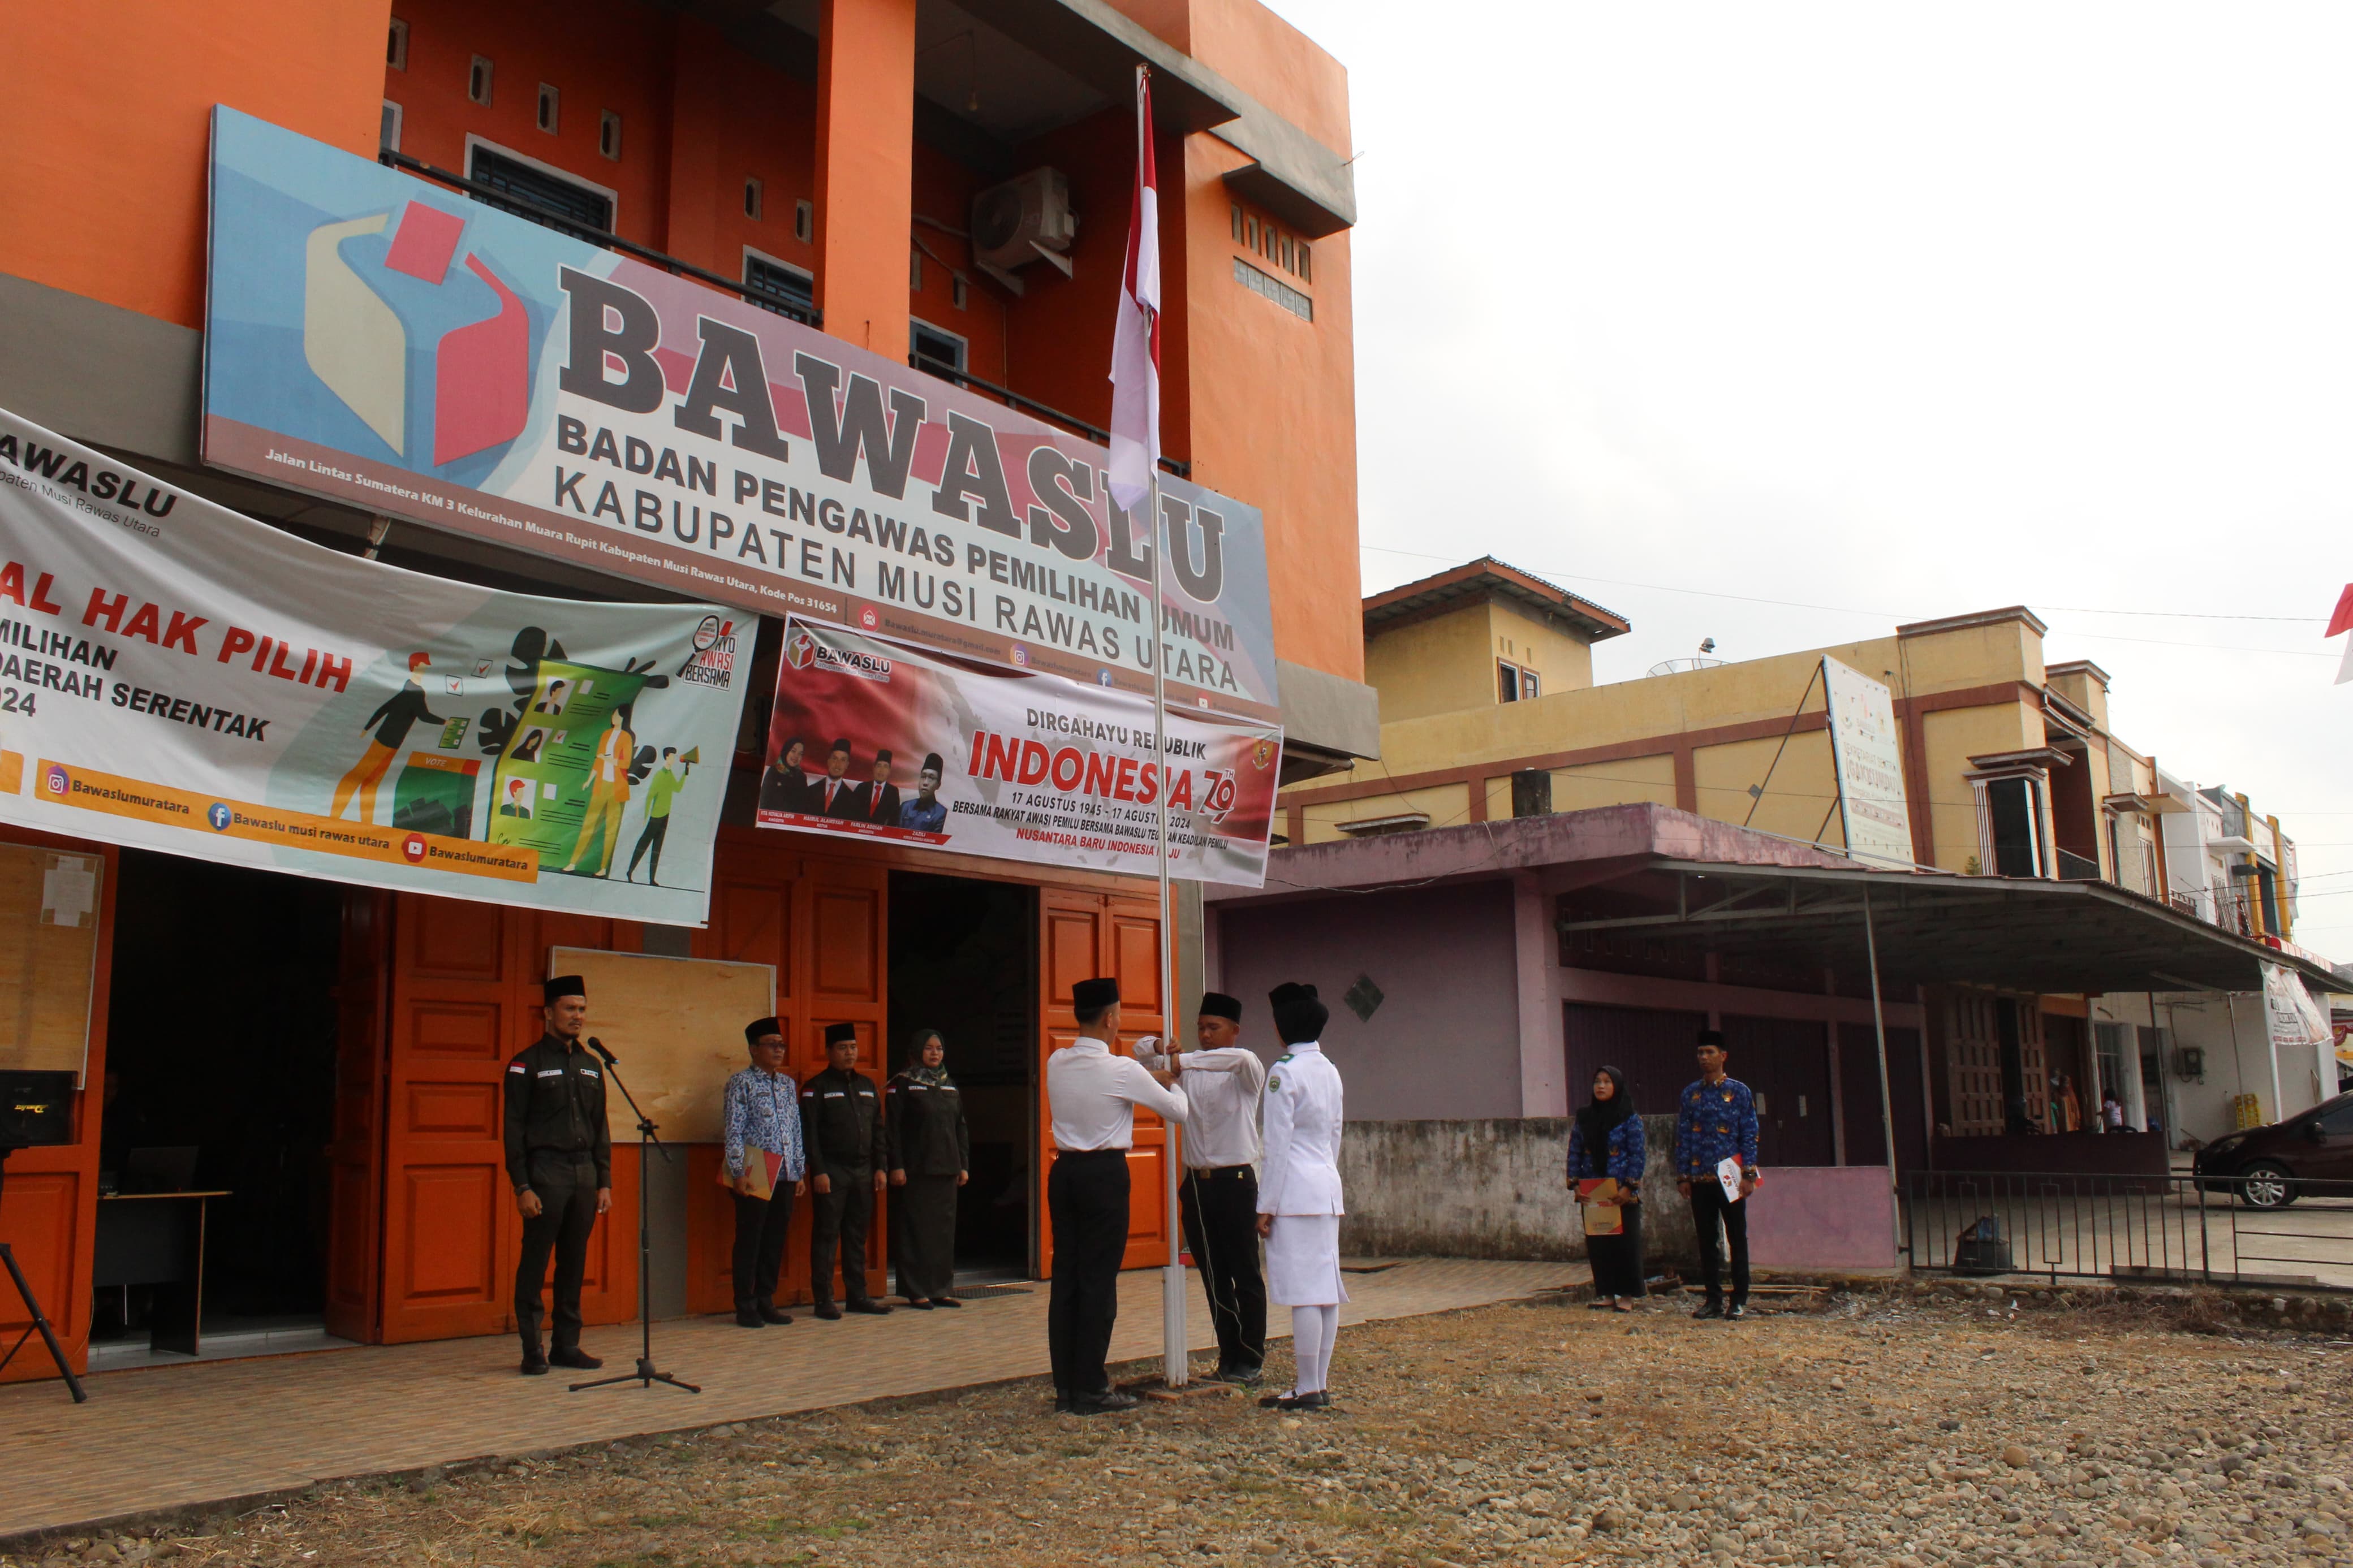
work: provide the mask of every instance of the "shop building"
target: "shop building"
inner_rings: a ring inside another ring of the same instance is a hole
[[[1283,724],[1282,778],[1303,781],[1377,750],[1357,611],[1346,77],[1338,64],[1251,0],[1036,5],[985,0],[787,0],[767,6],[401,3],[307,7],[148,5],[28,17],[25,47],[48,62],[0,108],[22,221],[0,234],[0,406],[301,538],[433,574],[517,592],[608,602],[702,595],[596,566],[592,553],[496,541],[206,460],[207,244],[220,244],[207,161],[225,112],[668,273],[686,297],[748,303],[896,363],[941,403],[973,397],[1083,441],[1100,441],[1134,160],[1134,70],[1152,71],[1164,279],[1162,440],[1167,480],[1227,497],[1261,517],[1274,655],[1264,716]],[[88,1046],[71,1143],[13,1157],[0,1221],[76,1360],[153,1310],[147,1286],[97,1288],[106,1202],[133,1151],[195,1147],[194,1185],[210,1191],[204,1287],[208,1337],[245,1326],[375,1342],[501,1331],[519,1229],[499,1147],[501,1068],[538,1030],[538,986],[556,947],[771,964],[799,1075],[818,1065],[827,1025],[856,1024],[865,1071],[897,1067],[913,1027],[940,1026],[973,1103],[975,1161],[958,1259],[982,1278],[1035,1274],[1051,1258],[1043,1215],[1042,1057],[1073,1032],[1069,986],[1090,973],[1121,976],[1133,1035],[1161,1030],[1160,919],[1150,879],[755,828],[754,804],[781,624],[769,615],[751,644],[750,691],[701,930],[351,887],[4,829],[32,952],[44,952],[42,868],[62,854],[97,875],[80,951]],[[710,1143],[639,1178],[634,1149],[616,1148],[616,1209],[598,1227],[586,1293],[592,1322],[634,1316],[638,1194],[657,1208],[656,1311],[724,1308],[729,1218]],[[1179,902],[1178,987],[1200,988],[1198,897]],[[1138,1200],[1130,1264],[1166,1257],[1159,1206]],[[1136,1192],[1160,1192],[1160,1132],[1140,1129]],[[788,1251],[787,1292],[807,1294],[801,1235]],[[865,1263],[880,1290],[887,1241],[880,1225]]]

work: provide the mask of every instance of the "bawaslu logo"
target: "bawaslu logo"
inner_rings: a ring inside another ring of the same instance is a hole
[[[388,211],[319,224],[302,236],[302,356],[311,374],[408,469],[469,482],[523,432],[529,414],[533,363],[554,311],[522,294],[510,269],[469,239],[476,220],[417,198]]]
[[[797,626],[787,637],[784,652],[786,661],[797,670],[817,669],[890,684],[895,668],[893,661],[883,656],[861,650],[836,648],[805,628]]]

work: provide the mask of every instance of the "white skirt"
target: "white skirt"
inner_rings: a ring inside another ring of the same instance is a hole
[[[1344,1286],[1339,1261],[1339,1215],[1275,1215],[1266,1245],[1267,1286],[1271,1300],[1288,1306],[1326,1306],[1346,1302],[1350,1299]]]

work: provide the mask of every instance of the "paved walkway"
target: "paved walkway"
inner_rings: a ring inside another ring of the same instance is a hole
[[[253,1496],[328,1479],[593,1442],[1047,1373],[1044,1286],[1028,1293],[971,1302],[964,1310],[820,1322],[798,1313],[792,1327],[743,1331],[727,1318],[700,1318],[656,1325],[656,1364],[702,1385],[698,1396],[658,1385],[569,1394],[562,1369],[541,1380],[516,1376],[512,1338],[486,1338],[101,1373],[89,1379],[90,1403],[73,1406],[57,1382],[0,1387],[0,1535]],[[1351,1274],[1344,1322],[1407,1316],[1513,1300],[1586,1278],[1584,1265],[1414,1259],[1377,1273]],[[1160,1347],[1160,1273],[1155,1268],[1124,1275],[1113,1361],[1155,1356]],[[634,1364],[635,1325],[590,1329],[585,1343],[615,1373]],[[1191,1277],[1188,1338],[1197,1351],[1215,1344],[1197,1274]],[[1287,1334],[1288,1312],[1271,1310],[1270,1331]]]

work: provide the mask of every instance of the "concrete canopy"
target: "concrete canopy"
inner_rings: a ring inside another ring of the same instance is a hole
[[[1716,954],[1798,963],[1861,976],[1868,971],[1863,916],[1867,895],[1884,987],[1954,982],[2051,994],[2261,989],[2263,963],[2281,963],[2314,984],[2334,987],[2327,970],[2105,883],[1864,869],[1834,852],[1645,803],[1277,851],[1264,889],[1209,889],[1211,903],[1289,900],[1433,882],[1527,877],[1560,899],[1560,930],[1604,931],[1688,944]]]

